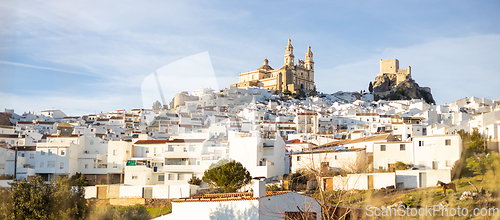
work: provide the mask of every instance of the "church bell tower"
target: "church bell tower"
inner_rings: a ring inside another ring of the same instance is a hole
[[[294,66],[294,62],[293,47],[291,44],[291,39],[288,39],[288,44],[286,48],[285,56],[284,57],[285,65],[292,66],[292,67]]]

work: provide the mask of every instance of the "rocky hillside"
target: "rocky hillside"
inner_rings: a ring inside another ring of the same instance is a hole
[[[428,104],[436,104],[431,93],[431,89],[427,87],[421,87],[412,79],[408,79],[396,85],[395,75],[389,74],[383,74],[376,77],[373,85],[374,99],[375,101],[380,99],[385,100],[400,100],[421,99],[425,100]]]

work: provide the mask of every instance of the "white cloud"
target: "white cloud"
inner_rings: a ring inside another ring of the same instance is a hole
[[[5,61],[0,61],[0,64],[16,66],[31,68],[47,70],[55,71],[60,72],[73,74],[87,76],[94,76],[92,77],[99,76],[99,75],[89,73],[77,72],[73,71],[65,70],[54,68],[38,66],[21,63]]]

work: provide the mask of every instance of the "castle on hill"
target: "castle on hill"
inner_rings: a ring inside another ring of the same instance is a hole
[[[288,40],[288,44],[285,49],[284,62],[284,66],[279,69],[274,69],[269,65],[269,61],[265,59],[262,66],[256,70],[239,74],[239,83],[230,85],[236,87],[248,87],[252,86],[264,88],[279,92],[284,92],[288,91],[293,94],[299,91],[308,92],[315,91],[313,54],[309,45],[305,60],[298,60],[296,65],[294,61],[293,47],[289,38]]]
[[[380,63],[380,73],[377,75],[380,76],[386,75],[391,79],[393,79],[395,84],[392,85],[396,86],[408,79],[409,80],[411,80],[411,68],[409,65],[407,69],[399,69],[399,60],[397,59],[393,59],[389,60],[381,60]]]

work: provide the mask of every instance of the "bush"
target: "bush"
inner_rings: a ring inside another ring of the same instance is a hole
[[[84,190],[82,185],[72,185],[71,183],[82,183],[84,178],[76,179],[76,182],[72,182],[67,176],[57,177],[56,182],[47,183],[39,176],[28,181],[25,179],[19,180],[15,180],[10,184],[10,188],[3,188],[0,192],[0,219],[84,219],[89,211],[89,205],[84,197]]]
[[[202,180],[197,177],[193,177],[187,182],[192,185],[197,185],[197,186],[201,185]]]
[[[397,161],[395,164],[395,169],[398,170],[405,170],[409,168],[411,166],[400,161]]]
[[[272,184],[267,184],[266,187],[266,191],[283,191],[284,189],[282,184],[276,183],[270,183]]]
[[[219,162],[211,165],[209,169],[204,172],[203,181],[211,185],[216,186],[222,188],[226,192],[235,192],[242,187],[247,184],[251,182],[251,177],[249,171],[239,162],[232,161],[228,163],[224,163],[222,166],[218,166]]]
[[[97,209],[93,211],[89,219],[112,220],[140,220],[145,219],[147,220],[152,218],[151,216],[145,207],[141,205],[134,205],[136,206],[120,207],[102,207]]]

